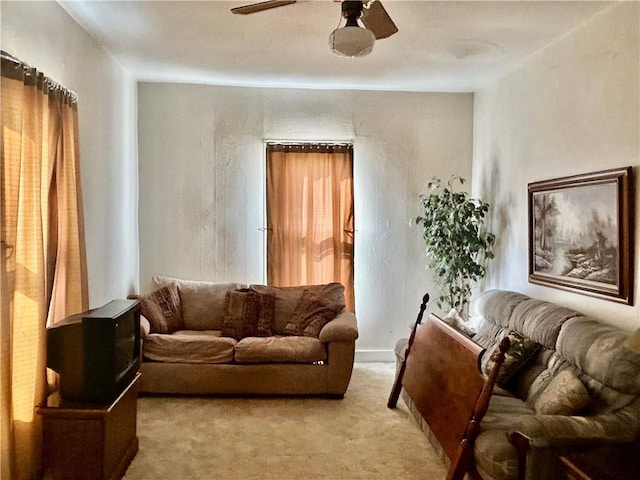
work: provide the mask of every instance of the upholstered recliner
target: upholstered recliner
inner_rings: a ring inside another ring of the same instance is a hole
[[[628,333],[570,309],[508,291],[490,290],[477,299],[475,309],[480,318],[478,331],[473,340],[490,351],[507,333],[514,331],[539,344],[534,353],[492,397],[488,411],[481,423],[480,433],[475,442],[473,466],[484,480],[526,479],[531,480],[565,478],[559,459],[561,455],[594,447],[622,445],[635,441],[640,435],[640,355],[625,347]],[[428,426],[421,419],[410,398],[404,392],[403,399],[427,434]],[[396,346],[397,359],[401,363],[407,341],[402,339]]]

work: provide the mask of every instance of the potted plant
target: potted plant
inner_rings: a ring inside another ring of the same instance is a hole
[[[436,301],[439,308],[455,309],[461,316],[465,311],[471,296],[471,285],[486,275],[485,262],[493,257],[493,246],[495,242],[495,236],[485,228],[485,217],[490,205],[479,199],[469,198],[466,192],[455,190],[454,185],[457,181],[461,185],[465,183],[465,179],[459,176],[452,176],[446,184],[434,176],[427,186],[429,193],[420,195],[422,214],[416,218],[416,223],[422,227],[422,232],[428,258],[428,268],[432,269],[438,278],[438,284],[442,294]]]

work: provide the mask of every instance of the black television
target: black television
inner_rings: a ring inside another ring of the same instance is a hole
[[[139,371],[140,363],[140,308],[137,300],[113,300],[104,306],[65,318],[64,320],[47,328],[47,366],[59,374],[60,397],[64,400],[83,402],[107,403],[116,398],[130,383]]]

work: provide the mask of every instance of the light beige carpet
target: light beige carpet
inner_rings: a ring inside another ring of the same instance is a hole
[[[349,390],[343,400],[316,398],[238,398],[149,396],[140,398],[138,406],[138,433],[140,449],[125,475],[125,480],[190,479],[255,480],[396,480],[441,479],[446,476],[445,467],[412,419],[405,405],[400,401],[396,410],[385,407],[394,377],[394,364],[360,363],[355,366]]]

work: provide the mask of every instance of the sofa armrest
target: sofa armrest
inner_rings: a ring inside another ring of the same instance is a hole
[[[140,333],[142,340],[150,334],[150,323],[147,318],[142,315],[140,315]]]
[[[319,334],[319,340],[324,343],[335,342],[346,342],[355,341],[358,337],[357,321],[354,314],[345,310],[344,309],[341,313],[323,327]]]
[[[512,438],[514,445],[518,442],[525,443],[528,447],[541,448],[580,447],[600,446],[613,443],[625,443],[633,440],[637,433],[636,420],[630,415],[625,415],[622,411],[615,414],[594,415],[589,417],[577,416],[549,415],[539,415],[523,416],[514,424]]]

